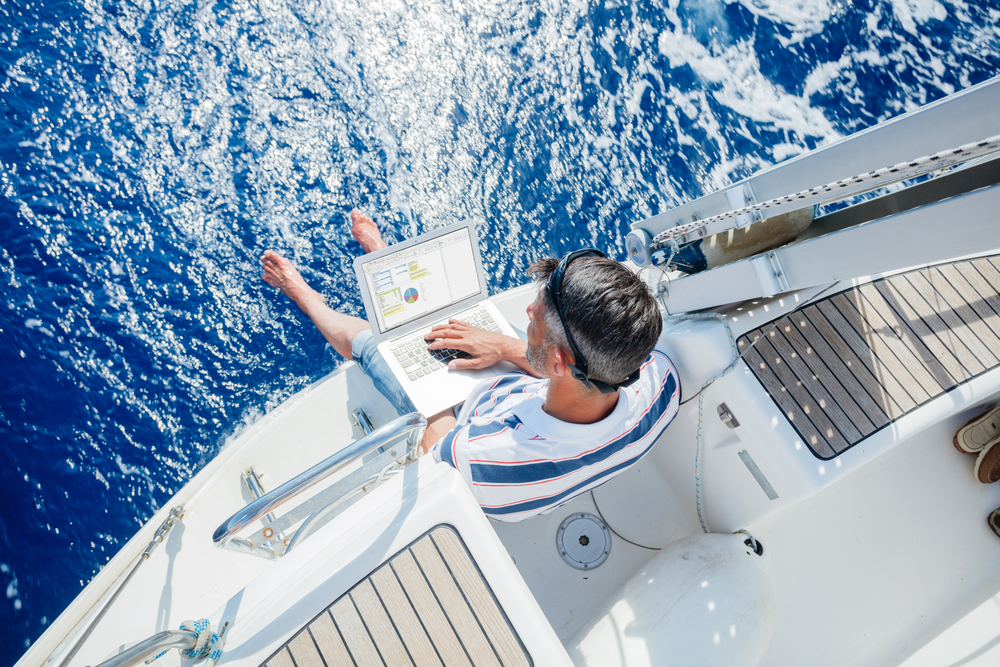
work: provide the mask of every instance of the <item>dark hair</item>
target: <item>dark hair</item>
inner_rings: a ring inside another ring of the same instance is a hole
[[[574,341],[587,361],[589,377],[610,384],[618,384],[639,368],[652,351],[662,331],[662,317],[653,296],[638,276],[617,261],[596,256],[575,258],[565,271],[560,294],[564,315]],[[532,263],[527,271],[540,285],[545,312],[546,345],[556,345],[570,351],[557,311],[545,284],[550,274],[556,270],[560,260],[555,258],[543,258]]]

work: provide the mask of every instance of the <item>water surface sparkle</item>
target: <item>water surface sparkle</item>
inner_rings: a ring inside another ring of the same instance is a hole
[[[374,214],[390,241],[466,217],[477,222],[492,290],[516,286],[531,258],[591,244],[619,258],[628,225],[786,158],[989,78],[1000,66],[1000,12],[985,1],[669,0],[658,2],[552,2],[280,0],[203,2],[15,1],[0,5],[0,221],[0,369],[0,439],[6,455],[0,478],[7,499],[0,508],[0,581],[7,594],[0,615],[2,664],[12,664],[143,522],[248,423],[340,363],[299,312],[259,280],[258,257],[267,246],[289,254],[335,307],[357,315],[362,309],[350,264],[359,247],[348,235],[347,212],[356,205]]]

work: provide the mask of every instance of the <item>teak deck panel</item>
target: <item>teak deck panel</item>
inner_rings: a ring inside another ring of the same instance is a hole
[[[457,532],[448,525],[435,528],[398,553],[326,608],[264,662],[261,667],[411,666],[416,667],[527,667],[533,663]]]
[[[737,342],[745,362],[814,455],[828,460],[936,397],[1000,364],[1000,255],[930,267],[881,279],[828,297],[741,336]]]

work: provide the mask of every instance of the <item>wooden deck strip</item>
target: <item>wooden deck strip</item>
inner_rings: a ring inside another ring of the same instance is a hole
[[[761,355],[756,344],[743,356],[746,363],[751,366],[758,379],[763,385],[768,393],[809,446],[815,452],[819,451],[828,452],[831,457],[835,453],[815,426],[805,415],[796,401],[792,398],[787,390]],[[738,346],[741,352],[752,342],[761,338],[759,331],[748,335],[740,337],[738,341]]]
[[[282,647],[282,649],[265,663],[266,667],[295,667],[294,663],[286,647]]]
[[[969,263],[965,263],[955,266],[958,270],[970,283],[991,307],[996,312],[1000,313],[1000,298],[998,294],[1000,290],[1000,272],[988,262],[973,261]]]
[[[328,667],[343,665],[352,665],[353,661],[341,636],[335,625],[332,617],[327,610],[323,612],[307,628],[320,652],[324,656]]]
[[[436,548],[430,541],[420,541],[413,546],[411,550],[414,554],[418,564],[428,582],[433,582],[433,587],[439,602],[452,623],[460,639],[473,659],[476,666],[501,667],[501,663],[492,646]]]
[[[533,664],[485,580],[456,531],[443,525],[435,528],[395,555],[325,609],[266,660],[261,667],[337,667],[343,666],[436,667],[528,667]]]
[[[768,335],[762,334],[756,346],[762,357],[768,360],[778,379],[789,395],[795,402],[803,419],[810,421],[821,437],[819,444],[825,443],[830,450],[835,452],[846,446],[847,442],[824,413],[815,399],[805,388],[801,378],[796,376],[772,346]]]
[[[528,663],[525,657],[524,650],[514,635],[507,631],[509,624],[471,560],[464,555],[464,548],[459,541],[456,533],[449,531],[439,531],[432,536],[435,544],[470,605],[483,627],[489,640],[499,655],[505,667],[527,667]]]
[[[330,612],[350,654],[356,664],[376,666],[385,664],[382,659],[376,646],[353,602],[349,596],[344,596],[330,608]]]
[[[929,306],[932,311],[938,313],[942,319],[955,333],[978,360],[986,367],[992,367],[998,363],[997,356],[985,345],[974,323],[964,319],[945,299],[924,276],[916,272],[912,274],[904,274],[898,277],[910,283]]]
[[[974,376],[984,371],[986,366],[976,353],[976,344],[981,345],[960,319],[951,311],[937,313],[931,305],[904,276],[897,276],[878,282],[899,297],[935,334],[961,362],[968,372]]]
[[[996,324],[996,313],[982,301],[982,297],[963,280],[954,282],[942,272],[941,267],[935,267],[934,272],[926,271],[923,275],[957,312],[960,317],[964,320],[996,357],[1000,360],[1000,336],[991,326]]]
[[[1000,358],[1000,347],[995,347],[994,341],[1000,340],[997,332],[1000,331],[1000,318],[995,307],[989,301],[997,301],[996,294],[989,294],[985,295],[955,266],[940,266],[935,269],[944,277],[950,287],[975,313],[990,332],[988,347]],[[989,289],[988,285],[983,279],[975,280],[980,286]],[[973,275],[979,277],[978,272],[973,271]]]
[[[418,616],[446,665],[472,666],[472,662],[465,649],[418,567],[411,553],[408,550],[392,561],[392,567],[402,586],[406,590]]]
[[[834,296],[831,300],[840,313],[872,350],[873,357],[883,364],[902,385],[917,404],[924,402],[941,391],[941,387],[899,341],[894,332],[886,331],[884,327],[873,326],[866,320],[865,313],[861,311],[860,297],[853,289],[850,293]]]
[[[813,381],[802,384],[803,388],[810,393],[818,407],[824,414],[844,441],[856,441],[863,436],[852,421],[846,415],[839,402],[832,397],[826,388],[826,383],[801,359],[808,354],[805,350],[800,352],[789,343],[783,332],[783,328],[791,328],[788,324],[783,325],[779,321],[779,325],[768,332],[768,340],[775,352],[785,360],[788,369],[797,379],[804,380],[808,379]],[[832,434],[826,438],[835,450],[839,445],[832,438]]]
[[[816,456],[828,460],[925,403],[988,370],[1000,365],[1000,255],[931,267],[886,278],[838,293],[742,336],[736,341],[741,351],[757,338],[761,339],[744,357],[744,361]]]
[[[970,264],[971,268],[978,272],[991,288],[990,293],[993,294],[1000,293],[1000,270],[986,259],[973,260]]]
[[[910,322],[893,309],[878,290],[871,283],[856,289],[866,307],[866,319],[876,326],[883,326],[892,331],[894,335],[932,377],[938,387],[945,390],[955,385],[962,373],[961,368],[954,356],[949,353],[942,359],[933,353],[911,326]]]
[[[905,371],[893,355],[884,360],[877,357],[864,339],[857,332],[836,306],[828,301],[817,303],[816,309],[843,339],[857,354],[859,359],[891,397],[904,413],[916,407],[917,404],[893,371]],[[910,374],[906,373],[903,376],[903,383]]]
[[[384,566],[371,575],[371,581],[409,652],[416,667],[442,667],[442,662],[427,633],[391,568]]]
[[[412,666],[413,663],[395,627],[372,586],[370,579],[366,579],[355,586],[350,595],[374,643],[379,649],[384,661],[389,665]]]
[[[830,368],[805,340],[797,322],[790,318],[785,318],[778,323],[778,329],[787,347],[798,351],[804,364],[808,367],[814,379],[821,383],[832,399],[842,410],[846,419],[856,428],[859,437],[872,433],[877,428],[853,395],[832,372]],[[862,388],[861,392],[866,394]]]
[[[950,379],[944,383],[927,368],[926,361],[901,337],[901,332],[884,320],[878,312],[865,300],[858,289],[839,296],[843,297],[841,304],[850,303],[861,320],[852,321],[852,326],[863,326],[863,330],[858,330],[877,354],[892,354],[910,375],[930,397],[940,394],[946,386],[951,386]],[[917,397],[917,392],[909,391],[919,403],[924,401],[923,396]],[[896,377],[904,381],[905,376],[897,373]]]
[[[919,316],[905,300],[885,281],[880,281],[872,285],[866,285],[861,288],[862,292],[871,303],[878,303],[878,299],[895,313],[900,321],[905,321],[916,340],[940,363],[957,384],[970,378],[972,374],[963,360],[963,355],[967,356],[967,348],[959,343],[960,350],[956,350],[942,342],[929,323]],[[877,291],[877,296],[869,290]]]
[[[322,658],[311,636],[308,632],[301,632],[288,643],[287,648],[293,659],[296,667],[326,667]]]
[[[810,308],[798,314],[799,330],[805,339],[815,350],[838,380],[850,390],[855,401],[865,409],[865,413],[877,428],[888,424],[894,416],[904,414],[897,404],[887,393],[884,388],[844,341],[840,338],[821,314],[817,311],[810,316]]]

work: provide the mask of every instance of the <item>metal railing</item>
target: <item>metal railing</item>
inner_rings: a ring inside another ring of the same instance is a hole
[[[199,636],[197,632],[178,630],[169,630],[157,634],[129,648],[101,663],[96,667],[131,667],[139,664],[149,657],[157,655],[162,652],[171,649],[192,650],[195,646]]]
[[[182,519],[184,514],[183,505],[178,505],[170,510],[168,515],[155,532],[149,544],[139,557],[136,562],[123,581],[104,604],[60,663],[59,667],[65,667],[75,656],[84,643],[90,636],[94,629],[103,618],[108,610],[128,584],[139,568],[149,557],[156,547],[165,540],[166,536],[174,525]]]
[[[397,438],[407,435],[405,450],[400,452],[398,448],[387,451],[358,471],[364,479],[360,486],[370,484],[371,473],[367,468],[382,466],[377,479],[383,478],[385,469],[415,460],[417,448],[427,424],[423,415],[413,412],[386,424],[250,503],[223,522],[213,534],[213,542],[219,547],[275,558],[281,555],[283,546],[291,544],[295,537],[287,539],[277,548],[266,548],[275,535],[299,520],[341,500],[359,487],[356,483],[348,488],[339,488],[335,485],[273,522],[276,527],[266,526],[247,538],[238,537],[237,533],[275,510],[283,504],[372,451],[385,447]]]

